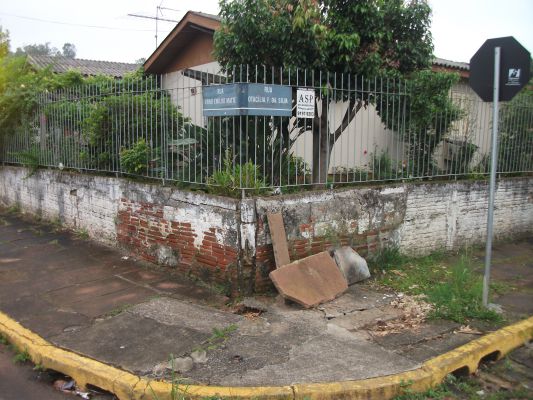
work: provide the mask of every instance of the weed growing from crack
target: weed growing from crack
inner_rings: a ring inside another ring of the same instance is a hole
[[[118,315],[130,308],[133,306],[130,304],[125,304],[116,307],[105,314],[105,317],[113,317]]]
[[[176,372],[174,364],[174,355],[170,353],[169,360],[171,368],[171,382],[170,400],[186,400],[190,398],[188,394],[189,385],[185,383],[182,377]],[[150,382],[148,384],[152,397],[152,400],[159,400],[159,396],[155,392]]]
[[[4,345],[8,345],[8,341],[6,336],[2,334],[0,334],[0,344]]]
[[[207,351],[208,350],[215,350],[227,341],[229,337],[229,335],[237,330],[237,327],[234,323],[228,326],[221,329],[217,328],[213,328],[211,337],[210,337],[199,346],[198,346],[193,349],[194,351],[203,350]]]
[[[76,230],[75,233],[74,233],[76,237],[81,240],[85,240],[89,239],[89,234],[87,230],[88,229],[83,228]]]
[[[24,363],[31,360],[31,358],[27,350],[28,349],[21,350],[13,346],[13,350],[15,351],[15,355],[12,359],[14,363]]]
[[[48,369],[47,368],[43,366],[44,365],[37,363],[39,364],[35,364],[35,366],[33,368],[34,371],[44,372]]]
[[[17,202],[17,204],[13,204],[13,205],[7,208],[7,213],[11,215],[15,214],[19,214],[21,210],[20,206]]]

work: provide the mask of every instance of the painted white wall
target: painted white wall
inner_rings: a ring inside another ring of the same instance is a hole
[[[401,135],[386,128],[373,105],[361,109],[334,145],[331,153],[330,172],[339,172],[351,169],[367,170],[372,167],[371,162],[373,155],[378,156],[385,152],[398,167],[407,165],[405,150],[406,144]],[[465,140],[476,145],[478,149],[471,162],[471,166],[477,165],[490,150],[490,142],[492,111],[491,103],[483,103],[466,82],[460,82],[453,87],[450,94],[455,102],[465,111],[464,117],[454,122],[447,137],[456,140]],[[195,125],[206,126],[207,121],[202,115],[202,85],[200,81],[184,76],[182,70],[163,75],[163,88],[169,91],[172,100]],[[293,151],[295,155],[303,158],[312,168],[312,133],[308,131],[300,135],[293,146]],[[347,106],[347,102],[341,102],[330,108],[328,117],[333,128],[339,126]],[[445,153],[449,150],[442,142],[436,149],[434,159],[438,166],[444,170],[447,164]],[[196,70],[220,75],[220,66],[216,61],[190,68]],[[291,124],[298,124],[293,117]],[[380,168],[376,164],[375,169]]]
[[[206,121],[202,114],[202,82],[198,80],[185,76],[181,70],[162,75],[162,87],[168,91],[174,104],[178,106],[183,115],[190,118],[194,125],[205,126]],[[216,62],[209,63],[193,67],[190,69],[216,74],[220,74],[220,65]]]

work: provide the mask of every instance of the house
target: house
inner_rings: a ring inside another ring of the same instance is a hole
[[[32,55],[27,55],[27,61],[34,69],[42,69],[50,67],[52,72],[60,74],[71,70],[75,70],[86,76],[106,75],[116,78],[120,78],[129,73],[135,72],[140,66],[139,64],[93,60],[70,58],[62,56]]]
[[[213,57],[213,34],[220,26],[220,18],[215,15],[189,11],[170,33],[144,64],[145,73],[161,75],[162,87],[169,91],[172,101],[180,107],[185,115],[191,118],[192,122],[198,125],[204,125],[205,121],[202,114],[202,84],[209,82],[222,83],[220,67]],[[473,144],[477,150],[470,164],[477,163],[490,151],[490,124],[492,112],[489,103],[483,103],[468,85],[469,65],[465,63],[435,58],[431,69],[437,72],[457,72],[460,76],[460,81],[453,87],[451,95],[456,103],[465,111],[465,115],[453,124],[446,139],[436,148],[434,161],[441,169],[446,170],[465,145]],[[332,149],[330,167],[332,171],[337,168],[344,169],[369,167],[373,156],[385,153],[395,162],[405,164],[404,156],[405,144],[399,136],[394,134],[384,126],[375,109],[370,105],[365,111],[365,115],[355,119],[349,124]],[[299,137],[293,147],[294,153],[309,162],[312,158],[312,142],[311,133],[307,132]],[[341,121],[345,106],[341,103],[330,112],[330,121]]]

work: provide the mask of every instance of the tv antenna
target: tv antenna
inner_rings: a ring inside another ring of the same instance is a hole
[[[162,10],[174,11],[179,12],[180,10],[175,9],[166,7],[162,7],[162,1],[156,8],[156,12],[155,17],[153,16],[149,16],[130,13],[126,15],[139,18],[151,19],[155,20],[156,26],[155,34],[155,38],[156,50],[158,46],[158,22],[160,21],[177,23],[180,21],[164,18],[160,18],[163,17],[163,12]]]

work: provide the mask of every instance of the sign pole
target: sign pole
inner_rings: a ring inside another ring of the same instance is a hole
[[[483,284],[483,294],[482,298],[484,307],[488,307],[488,300],[490,276],[493,232],[493,225],[494,203],[496,179],[498,151],[498,145],[499,95],[500,67],[500,47],[494,47],[494,72],[493,95],[493,120],[492,133],[491,156],[491,168],[489,190],[489,199],[487,225],[487,235],[485,261],[485,266]]]

